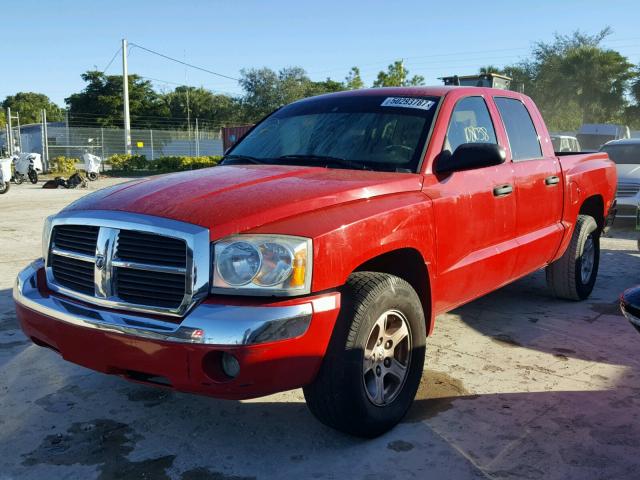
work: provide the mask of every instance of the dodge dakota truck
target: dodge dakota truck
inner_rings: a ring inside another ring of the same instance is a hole
[[[13,293],[23,332],[36,344],[54,350],[70,362],[138,382],[227,399],[245,399],[302,387],[309,409],[321,422],[345,432],[366,437],[378,435],[398,424],[411,405],[423,374],[427,336],[434,330],[435,317],[544,267],[552,294],[570,300],[586,299],[594,287],[600,258],[599,239],[612,217],[617,173],[606,153],[556,154],[538,109],[528,97],[515,92],[476,87],[369,88],[308,98],[280,108],[251,129],[225,156],[219,167],[135,180],[88,194],[45,221],[42,257],[18,274]]]

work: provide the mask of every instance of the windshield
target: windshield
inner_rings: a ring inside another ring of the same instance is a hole
[[[621,144],[617,145],[605,145],[601,150],[607,153],[611,159],[617,164],[640,164],[640,144],[635,145],[633,144]]]
[[[419,163],[439,99],[435,97],[408,97],[368,96],[330,97],[317,98],[291,104],[277,111],[255,127],[245,138],[230,151],[226,158],[234,162],[318,165],[335,168],[367,169],[385,171],[416,171]]]

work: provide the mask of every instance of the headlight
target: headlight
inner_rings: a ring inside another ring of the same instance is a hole
[[[228,294],[263,295],[279,295],[288,296],[309,293],[312,269],[312,243],[310,239],[299,237],[279,235],[238,235],[215,242],[213,250],[213,292]]]

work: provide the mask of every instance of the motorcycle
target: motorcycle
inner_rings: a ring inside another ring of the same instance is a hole
[[[12,158],[0,158],[0,194],[4,194],[8,191],[10,187],[11,171]]]
[[[13,156],[15,171],[13,179],[16,184],[21,184],[28,178],[32,184],[36,184],[38,181],[38,172],[43,173],[43,168],[40,154],[34,153],[20,153]]]
[[[85,169],[87,174],[87,178],[92,181],[97,180],[99,176],[99,172],[102,161],[101,157],[100,157],[87,152],[83,154]]]

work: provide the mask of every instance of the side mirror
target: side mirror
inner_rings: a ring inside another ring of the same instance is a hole
[[[453,154],[446,151],[442,152],[435,162],[434,169],[434,173],[447,173],[491,166],[499,165],[505,162],[506,156],[505,150],[501,146],[491,143],[464,143],[457,147]]]

